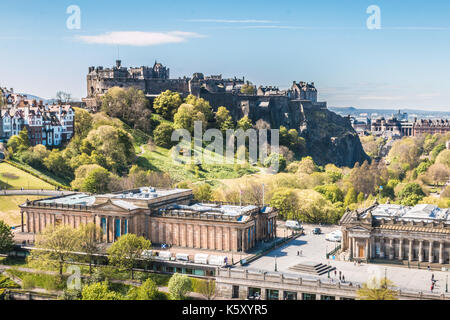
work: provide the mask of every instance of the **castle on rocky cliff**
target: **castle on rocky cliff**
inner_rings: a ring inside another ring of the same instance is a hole
[[[126,88],[133,87],[141,90],[152,100],[164,91],[169,90],[180,93],[184,97],[190,94],[203,98],[210,102],[211,106],[215,111],[220,106],[227,106],[233,118],[237,119],[246,116],[256,121],[261,119],[270,124],[272,128],[277,128],[281,125],[299,130],[301,129],[301,110],[305,108],[327,109],[326,102],[317,102],[317,90],[314,83],[300,82],[294,82],[289,89],[281,90],[275,87],[265,87],[261,86],[252,93],[242,93],[240,88],[249,83],[243,78],[224,78],[220,75],[206,76],[202,73],[195,73],[190,77],[186,77],[175,79],[170,79],[170,69],[157,62],[151,67],[133,67],[129,68],[123,67],[121,61],[117,60],[115,66],[111,68],[95,67],[90,67],[87,77],[87,97],[83,100],[88,108],[95,109],[99,107],[101,102],[100,97],[113,87],[119,87]]]

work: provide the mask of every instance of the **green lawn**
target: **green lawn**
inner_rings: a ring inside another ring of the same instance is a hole
[[[0,220],[2,220],[6,223],[11,226],[15,226],[21,224],[21,218],[20,214],[19,205],[25,203],[27,199],[31,201],[31,200],[35,200],[40,199],[43,197],[35,196],[0,196]]]
[[[145,151],[137,160],[138,165],[144,168],[151,170],[168,173],[173,178],[178,181],[182,181],[186,180],[195,181],[218,179],[231,179],[240,177],[244,175],[258,172],[258,169],[250,167],[246,168],[237,168],[231,164],[222,164],[225,162],[223,157],[210,151],[205,151],[203,156],[205,161],[211,163],[212,159],[216,160],[219,164],[204,164],[200,166],[197,175],[194,166],[187,165],[175,162],[172,158],[170,150],[160,147],[156,147],[154,150],[150,151],[147,145],[143,147]]]
[[[39,189],[54,190],[55,188],[54,186],[38,178],[7,163],[3,162],[4,163],[0,163],[0,186],[3,190],[4,188],[11,189],[20,189],[22,188],[27,189]]]

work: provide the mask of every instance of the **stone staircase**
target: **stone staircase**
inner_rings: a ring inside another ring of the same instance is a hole
[[[310,262],[306,262],[304,263],[298,264],[291,267],[288,269],[290,270],[302,273],[312,274],[315,275],[319,275],[319,276],[335,270],[336,268],[331,266],[320,263]]]

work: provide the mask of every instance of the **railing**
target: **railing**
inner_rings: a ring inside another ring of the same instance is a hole
[[[326,254],[326,258],[329,259],[329,257],[334,255],[341,249],[341,245],[338,245],[337,247],[328,253]]]

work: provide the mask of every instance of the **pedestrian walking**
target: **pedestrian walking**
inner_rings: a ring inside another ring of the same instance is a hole
[[[297,251],[297,256],[299,256],[299,251]]]
[[[337,270],[335,268],[334,272],[335,278],[337,274]]]
[[[428,271],[430,271],[430,265],[428,265],[427,268]]]
[[[345,282],[345,277],[346,276],[342,275],[342,282],[346,283]]]
[[[432,274],[431,280],[433,283],[434,279],[434,274]]]

